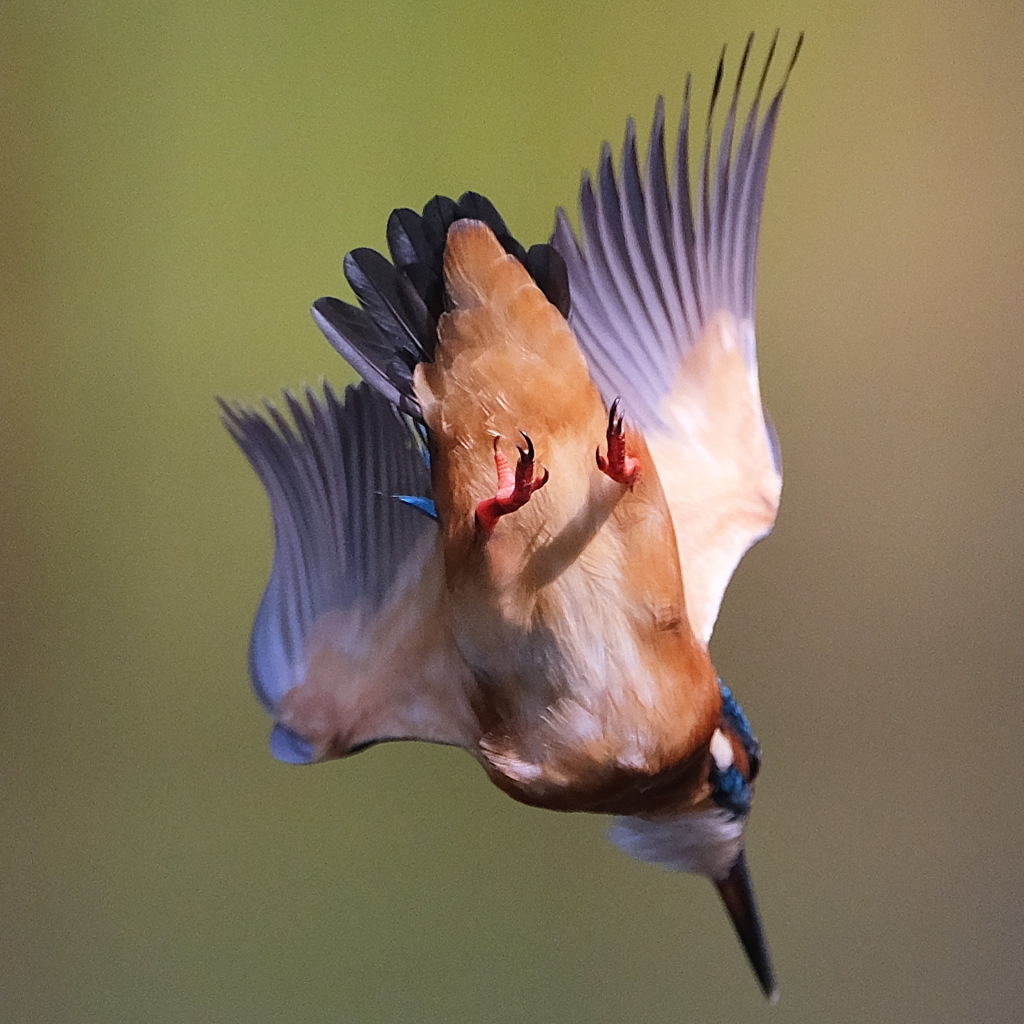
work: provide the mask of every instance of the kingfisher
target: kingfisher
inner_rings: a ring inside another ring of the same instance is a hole
[[[524,249],[490,201],[474,191],[392,211],[386,227],[389,258],[365,247],[347,253],[343,270],[359,304],[321,297],[311,312],[327,339],[363,379],[339,396],[328,386],[261,407],[221,401],[224,423],[268,491],[275,541],[272,568],[251,635],[249,666],[255,692],[271,718],[270,751],[283,762],[303,764],[350,756],[382,741],[414,739],[463,747],[506,794],[533,807],[613,815],[610,841],[639,859],[706,876],[715,884],[765,996],[777,998],[776,982],[747,867],[743,838],[761,753],[745,714],[712,665],[707,648],[725,588],[744,551],[773,527],[781,492],[780,448],[760,400],[754,326],[757,245],[769,157],[783,95],[802,36],[770,101],[764,92],[777,34],[744,117],[738,104],[754,36],[747,39],[720,133],[712,123],[722,89],[725,51],[719,59],[696,176],[690,170],[690,79],[688,75],[671,173],[666,155],[664,102],[657,100],[645,163],[640,166],[634,120],[628,121],[618,173],[606,142],[595,175],[581,177],[578,236],[561,208],[550,241]]]

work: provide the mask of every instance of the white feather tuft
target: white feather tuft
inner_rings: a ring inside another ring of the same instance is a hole
[[[716,808],[708,811],[647,818],[633,817],[619,817],[609,833],[610,841],[625,852],[641,860],[677,870],[701,874],[717,881],[727,876],[743,848],[742,834],[744,822],[723,809]]]

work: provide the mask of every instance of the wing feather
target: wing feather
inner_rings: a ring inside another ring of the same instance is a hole
[[[369,384],[348,388],[343,404],[326,385],[322,398],[307,389],[304,403],[286,391],[285,400],[291,420],[269,403],[261,410],[222,403],[225,424],[267,489],[274,524],[275,548],[271,574],[254,625],[250,648],[250,670],[256,695],[275,720],[270,747],[278,759],[300,763],[347,754],[386,739],[421,739],[460,745],[473,745],[477,732],[468,701],[472,678],[455,646],[443,609],[443,578],[436,524],[420,510],[430,505],[430,480],[422,449],[403,417]]]
[[[627,124],[618,182],[607,143],[602,149],[595,183],[585,172],[580,187],[580,242],[559,209],[551,242],[566,261],[572,298],[570,320],[605,402],[621,397],[625,411],[646,436],[672,512],[686,588],[688,613],[696,636],[709,640],[725,588],[743,553],[773,526],[782,485],[777,442],[760,402],[754,333],[757,240],[771,145],[788,76],[800,48],[801,36],[780,86],[762,118],[759,107],[777,40],[773,42],[749,109],[740,126],[739,98],[754,36],[746,44],[717,146],[712,125],[724,78],[724,50],[713,86],[694,199],[689,164],[690,82],[688,77],[679,129],[673,188],[666,170],[663,100],[656,104],[643,178],[638,163],[634,122]]]

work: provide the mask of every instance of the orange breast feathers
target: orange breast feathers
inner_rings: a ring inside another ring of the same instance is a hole
[[[454,307],[441,318],[436,360],[416,367],[415,388],[432,440],[432,480],[443,542],[452,628],[460,651],[478,680],[482,759],[495,781],[523,800],[559,804],[573,793],[611,792],[619,780],[654,775],[707,745],[721,706],[717,684],[705,647],[694,639],[687,616],[676,542],[669,510],[643,436],[626,427],[626,451],[641,464],[638,478],[628,487],[599,470],[594,454],[604,446],[609,416],[570,328],[518,260],[506,254],[489,228],[477,221],[459,221],[450,229],[445,256],[446,285]],[[547,472],[547,483],[489,530],[481,527],[476,511],[498,488],[495,450],[514,463],[517,449],[533,442],[537,476]]]

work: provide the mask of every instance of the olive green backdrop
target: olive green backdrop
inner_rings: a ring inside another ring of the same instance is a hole
[[[0,331],[0,1020],[17,1022],[176,1021],[1014,1021],[1024,1007],[1021,758],[1024,167],[1024,13],[1012,2],[700,3],[28,3],[0,4]],[[758,30],[757,66],[777,25],[784,54],[808,31],[777,135],[763,227],[758,311],[763,393],[782,439],[787,479],[777,531],[746,559],[727,595],[712,651],[752,719],[766,751],[748,848],[783,994],[777,1008],[764,1006],[711,886],[631,861],[603,842],[604,821],[533,811],[507,800],[460,751],[392,744],[346,762],[296,770],[274,763],[266,749],[267,722],[248,690],[245,644],[272,550],[260,486],[217,422],[214,394],[254,399],[303,382],[350,379],[307,315],[312,298],[345,291],[340,259],[353,245],[382,245],[389,210],[471,187],[492,195],[522,241],[546,238],[556,203],[573,204],[580,171],[633,112],[646,126],[659,91],[676,116],[688,68],[702,110],[723,41],[735,59],[749,28]]]

